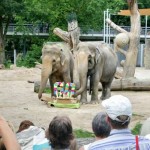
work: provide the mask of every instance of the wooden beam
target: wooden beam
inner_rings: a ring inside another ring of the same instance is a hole
[[[150,16],[150,8],[146,9],[139,9],[140,15],[143,16],[141,15]],[[130,16],[130,11],[128,10],[120,10],[120,12],[118,12],[118,15],[129,16]]]

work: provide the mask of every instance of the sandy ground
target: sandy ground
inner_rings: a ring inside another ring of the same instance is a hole
[[[35,125],[46,128],[48,127],[49,123],[54,116],[63,114],[69,116],[73,124],[73,128],[79,129],[83,129],[91,131],[91,124],[92,118],[100,111],[104,111],[100,104],[91,104],[83,105],[78,109],[56,108],[52,107],[48,109],[47,105],[38,99],[37,93],[34,93],[34,84],[26,82],[29,80],[36,81],[40,81],[40,69],[36,68],[26,69],[28,68],[17,68],[13,70],[0,70],[0,114],[4,116],[8,120],[14,124],[16,131],[21,121],[26,120],[31,120]],[[137,122],[142,122],[148,117],[150,117],[150,92],[148,91],[134,92],[136,91],[112,91],[112,95],[121,94],[130,98],[133,105],[133,111],[134,115],[129,128],[133,128]],[[138,78],[150,78],[150,70],[146,70],[143,68],[137,68],[135,76]],[[102,94],[99,92],[99,96]]]

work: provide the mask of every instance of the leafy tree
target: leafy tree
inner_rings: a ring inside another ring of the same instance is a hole
[[[17,66],[21,67],[19,66],[31,67],[35,67],[35,62],[40,62],[41,64],[41,58],[40,60],[41,54],[41,52],[42,46],[44,42],[45,41],[37,38],[32,38],[31,41],[32,39],[31,43],[32,43],[28,51],[27,52],[26,56],[24,58],[22,54],[19,58],[18,56],[17,62]]]
[[[122,0],[87,0],[71,0],[73,1],[67,0],[13,0],[1,0],[0,3],[0,63],[3,63],[5,59],[4,50],[5,43],[4,43],[6,36],[8,26],[10,22],[14,22],[19,25],[17,29],[18,30],[25,34],[32,31],[29,31],[27,27],[26,29],[23,25],[26,23],[32,23],[34,27],[39,27],[42,25],[48,25],[50,28],[49,32],[50,32],[51,41],[52,40],[59,40],[57,36],[55,36],[52,32],[55,27],[58,27],[64,30],[67,30],[67,20],[68,14],[74,12],[77,14],[77,18],[79,25],[83,31],[84,28],[86,30],[85,31],[89,29],[97,30],[101,30],[103,26],[103,14],[104,10],[109,9],[111,10],[112,14],[117,12],[122,9],[127,9],[126,1]],[[111,17],[114,17],[113,21],[117,23],[119,25],[128,25],[128,22],[130,22],[130,18],[120,17],[119,19],[115,15]],[[147,7],[148,7],[149,3],[149,0],[144,0],[146,1],[139,0],[139,4],[142,8]],[[4,26],[4,31],[3,29]]]
[[[23,6],[24,6],[23,0],[1,0],[0,3],[0,64],[3,63],[4,63],[5,57],[5,50],[4,52],[5,43],[6,35],[8,27],[10,22],[13,21],[14,18],[16,14],[21,12],[23,10]]]

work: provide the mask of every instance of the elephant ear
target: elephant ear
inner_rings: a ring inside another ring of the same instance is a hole
[[[97,47],[96,46],[95,57],[95,63],[97,64],[99,58],[101,53],[100,52],[99,48]]]
[[[62,66],[63,66],[66,60],[66,57],[63,52],[63,49],[61,49],[60,52],[61,52],[60,57],[60,61]]]

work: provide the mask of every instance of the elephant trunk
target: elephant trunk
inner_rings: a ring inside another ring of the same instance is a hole
[[[48,79],[52,72],[52,64],[49,60],[45,58],[42,63],[41,77],[40,90],[39,88],[38,98],[41,99],[42,95],[43,92],[46,86]]]
[[[85,58],[85,55],[84,57],[84,61],[82,57],[80,58],[79,56],[78,60],[82,62],[79,62],[80,65],[78,69],[79,73],[80,88],[81,89],[77,90],[74,96],[76,97],[82,93],[85,89],[86,87],[87,89],[86,85],[87,87],[87,79],[88,65],[88,58]]]
[[[79,89],[80,87],[79,75],[78,68],[78,60],[76,56],[75,56],[74,60],[74,64],[73,75],[73,82],[75,83],[76,87],[76,89]]]

